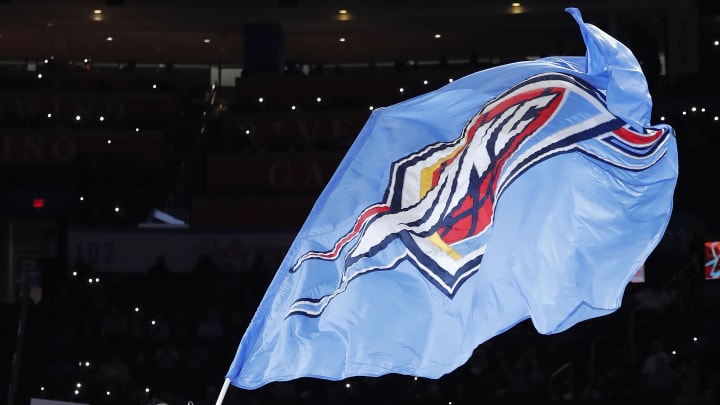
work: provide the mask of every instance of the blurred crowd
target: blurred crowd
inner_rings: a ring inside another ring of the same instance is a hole
[[[259,267],[240,273],[204,257],[191,273],[175,273],[160,260],[137,273],[119,274],[99,273],[81,262],[69,269],[56,269],[64,275],[56,287],[43,292],[43,300],[31,307],[25,347],[22,392],[25,397],[47,398],[99,405],[106,404],[214,404],[239,342],[275,270]],[[256,390],[229,389],[224,404],[279,404],[394,403],[435,404],[503,403],[507,401],[629,403],[720,404],[720,351],[715,347],[720,338],[714,313],[697,303],[699,283],[680,286],[670,280],[662,283],[650,280],[628,286],[621,309],[608,316],[587,321],[557,335],[539,335],[529,320],[480,345],[466,364],[438,381],[395,374],[376,378],[353,377],[342,381],[307,379],[271,384]]]

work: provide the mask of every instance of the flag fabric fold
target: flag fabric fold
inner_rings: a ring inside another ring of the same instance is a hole
[[[477,346],[529,317],[540,334],[558,333],[588,319],[608,314],[619,308],[625,287],[660,240],[669,220],[678,168],[675,138],[671,126],[649,124],[652,103],[641,67],[629,49],[593,25],[584,23],[578,9],[567,9],[578,24],[588,51],[584,57],[551,57],[505,65],[471,74],[432,92],[374,111],[317,201],[271,283],[240,344],[227,376],[233,385],[250,390],[272,382],[307,377],[337,380],[352,376],[378,376],[391,373],[437,378],[464,364]]]

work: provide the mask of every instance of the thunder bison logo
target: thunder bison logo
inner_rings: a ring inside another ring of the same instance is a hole
[[[459,137],[452,141],[431,144],[392,163],[389,181],[383,200],[365,209],[358,217],[353,228],[326,252],[309,252],[300,257],[290,271],[300,271],[307,260],[344,261],[344,270],[335,290],[321,296],[298,299],[291,307],[288,315],[319,316],[335,297],[343,293],[354,279],[369,272],[392,269],[404,261],[410,261],[429,282],[451,299],[466,280],[478,271],[492,230],[495,207],[504,191],[519,176],[535,165],[560,154],[578,152],[603,164],[608,164],[624,170],[643,170],[658,161],[664,153],[668,131],[656,130],[633,131],[626,123],[609,112],[604,95],[579,79],[568,75],[554,73],[537,75],[522,82],[486,104],[468,121]]]

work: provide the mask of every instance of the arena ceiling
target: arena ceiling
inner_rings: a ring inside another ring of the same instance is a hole
[[[263,1],[222,0],[0,0],[0,61],[54,58],[65,60],[88,58],[103,62],[173,63],[242,65],[246,40],[243,35],[245,24],[278,24],[283,33],[285,58],[299,61],[332,63],[375,62],[409,59],[463,58],[473,53],[481,57],[508,58],[573,52],[581,45],[579,33],[571,17],[562,11],[568,6],[579,7],[586,19],[611,32],[632,24],[662,37],[664,20],[676,10],[685,10],[691,0],[522,0],[514,7],[511,0],[269,0]]]

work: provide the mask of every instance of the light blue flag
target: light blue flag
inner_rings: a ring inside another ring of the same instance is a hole
[[[273,280],[245,334],[227,376],[233,385],[250,390],[274,381],[311,377],[335,380],[353,376],[378,376],[391,373],[437,378],[464,364],[477,346],[529,317],[540,334],[558,333],[581,321],[611,313],[618,308],[626,285],[660,240],[670,217],[678,168],[675,136],[669,125],[650,126],[651,100],[641,67],[628,48],[593,25],[584,23],[577,9],[566,9],[578,23],[587,48],[585,57],[553,57],[505,65],[472,74],[437,90],[389,107],[375,110],[316,203]]]

